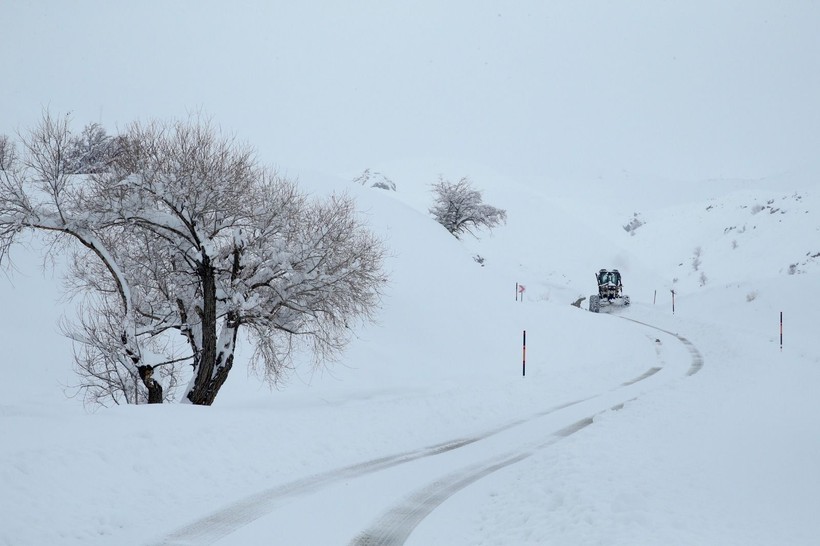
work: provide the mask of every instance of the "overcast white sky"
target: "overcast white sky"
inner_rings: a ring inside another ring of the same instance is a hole
[[[99,120],[111,131],[135,119],[180,117],[199,109],[259,149],[264,160],[294,169],[309,168],[336,174],[354,173],[389,162],[440,157],[527,177],[581,175],[626,169],[678,177],[757,177],[790,169],[811,158],[820,144],[820,3],[809,1],[553,1],[294,2],[290,1],[186,2],[144,1],[138,2],[4,0],[0,5],[0,134],[35,124],[43,107],[55,113],[71,112],[78,126]]]

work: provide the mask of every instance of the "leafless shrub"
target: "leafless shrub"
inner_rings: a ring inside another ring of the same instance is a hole
[[[692,266],[694,271],[698,271],[702,263],[701,259],[702,253],[702,247],[695,247],[694,254],[692,260]]]
[[[435,220],[443,226],[457,238],[465,232],[476,236],[474,230],[486,228],[490,229],[506,221],[506,211],[484,203],[481,191],[473,188],[468,178],[465,177],[454,183],[442,178],[433,186],[434,204],[429,210]]]

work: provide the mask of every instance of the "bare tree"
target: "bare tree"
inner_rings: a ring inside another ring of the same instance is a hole
[[[369,319],[378,301],[385,278],[380,269],[384,254],[380,243],[358,221],[352,200],[335,196],[324,202],[310,202],[291,182],[256,164],[250,149],[217,135],[208,123],[170,125],[133,125],[126,136],[140,146],[126,152],[118,171],[104,181],[115,193],[124,185],[136,188],[146,213],[132,214],[127,220],[151,238],[150,254],[137,260],[156,269],[149,273],[153,290],[145,296],[153,305],[142,314],[182,332],[190,346],[194,378],[185,397],[195,404],[211,404],[232,367],[238,331],[245,326],[255,343],[253,361],[270,381],[276,381],[290,363],[293,336],[304,336],[311,344],[318,362],[337,355],[349,336],[348,323],[360,318]],[[167,257],[162,260],[150,259],[155,253]]]
[[[175,364],[180,361],[171,356],[164,358],[164,364],[138,364],[136,375],[121,364],[118,354],[121,341],[117,336],[121,323],[120,309],[108,302],[91,295],[86,298],[77,322],[63,321],[62,328],[65,335],[74,341],[74,364],[78,379],[73,386],[83,397],[85,404],[91,406],[130,403],[158,403],[171,400],[175,391],[180,374]],[[166,347],[154,348],[153,354],[158,355],[173,349]],[[147,341],[152,345],[156,345],[157,338],[151,338]]]
[[[76,236],[84,246],[102,256],[98,262],[73,268],[73,289],[95,295],[90,311],[103,318],[88,319],[70,332],[86,349],[76,358],[87,379],[85,390],[94,399],[110,385],[128,402],[130,383],[118,369],[123,367],[146,388],[149,401],[157,399],[156,364],[135,360],[123,363],[117,343],[132,340],[162,356],[158,365],[172,367],[186,361],[193,367],[185,398],[194,404],[212,404],[232,368],[238,333],[244,327],[256,345],[252,362],[269,381],[278,381],[290,364],[295,339],[308,340],[318,364],[336,356],[349,339],[351,323],[372,318],[386,279],[382,272],[383,250],[381,244],[358,220],[353,202],[347,197],[333,196],[324,201],[309,201],[293,183],[258,165],[251,149],[219,135],[209,123],[197,119],[191,122],[135,124],[128,129],[109,171],[84,178],[76,201],[95,213],[86,221],[94,238]],[[26,215],[12,210],[0,224],[7,246]],[[188,349],[180,356],[177,345],[168,341],[174,332],[182,335]],[[25,228],[48,229],[40,223],[24,221]],[[78,214],[60,226],[75,226]],[[118,334],[126,324],[132,338]]]
[[[129,375],[136,380],[142,356],[137,337],[137,325],[133,311],[128,280],[102,237],[106,228],[119,222],[118,218],[96,204],[88,195],[82,180],[67,173],[65,159],[71,136],[68,118],[56,118],[45,112],[41,123],[23,141],[23,154],[18,168],[0,172],[0,264],[8,265],[9,251],[20,233],[26,230],[34,230],[49,236],[56,248],[70,247],[71,243],[78,243],[84,253],[91,256],[91,263],[106,273],[108,293],[118,300],[120,321],[116,327],[116,349],[109,356],[123,368],[122,373]]]
[[[0,171],[12,170],[16,162],[16,148],[13,141],[6,135],[0,135]]]
[[[100,124],[92,123],[83,128],[80,134],[71,137],[65,160],[67,171],[73,174],[93,174],[107,171],[117,152],[117,147],[120,142],[119,139],[109,136],[105,130]]]
[[[506,221],[506,211],[484,203],[481,192],[473,188],[468,178],[464,177],[457,182],[453,183],[440,177],[438,182],[433,185],[434,205],[429,210],[435,219],[451,233],[458,238],[461,234],[466,232],[476,236],[474,230],[485,228],[490,229]]]

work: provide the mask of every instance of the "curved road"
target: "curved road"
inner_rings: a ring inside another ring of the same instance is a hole
[[[534,454],[536,450],[545,448],[592,424],[595,415],[607,410],[602,410],[555,431],[544,441],[531,449],[488,460],[481,464],[455,472],[420,489],[389,509],[367,529],[350,542],[350,546],[368,546],[372,545],[391,546],[402,545],[421,521],[438,506],[460,490],[491,473],[521,461]],[[678,334],[629,318],[625,319],[654,329],[674,337],[686,347],[691,356],[690,366],[686,374],[690,376],[700,371],[703,365],[703,357],[694,345],[685,338]],[[658,367],[653,367],[636,379],[623,383],[621,387],[628,387],[647,379],[662,370]],[[626,401],[610,406],[609,410],[621,410]]]
[[[288,524],[294,521],[304,521],[305,510],[323,515],[321,524],[334,526],[334,536],[348,537],[337,542],[355,545],[402,545],[424,518],[454,494],[487,475],[521,461],[592,424],[596,415],[620,408],[654,385],[663,383],[670,374],[679,377],[675,371],[664,365],[658,351],[658,363],[636,377],[598,395],[549,408],[482,433],[329,471],[266,489],[182,527],[153,544],[160,546],[249,544],[257,536],[250,528],[263,524],[282,544],[317,543],[310,538],[311,529],[291,529]],[[693,344],[678,334],[632,319],[620,317],[675,339],[685,347],[690,357],[685,375],[693,375],[703,367],[703,357]],[[397,502],[391,491],[407,491],[407,475],[430,476],[430,480]],[[366,499],[340,506],[338,498]],[[327,514],[335,514],[335,520],[325,521]],[[327,529],[322,528],[322,536],[327,536]]]

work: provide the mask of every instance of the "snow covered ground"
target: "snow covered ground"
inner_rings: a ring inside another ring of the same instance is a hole
[[[815,298],[820,274],[820,107],[820,49],[816,45],[820,4],[697,0],[685,3],[423,2],[404,5],[364,2],[223,2],[171,3],[148,0],[135,4],[4,2],[1,7],[0,135],[34,126],[42,108],[73,115],[76,127],[98,121],[111,133],[134,119],[178,117],[201,109],[315,194],[342,189],[356,196],[360,211],[388,246],[390,282],[377,323],[358,331],[341,361],[323,372],[300,367],[280,390],[270,390],[238,362],[213,408],[177,404],[86,410],[71,393],[71,346],[59,332],[60,317],[73,311],[60,290],[60,263],[42,270],[39,241],[11,252],[18,270],[0,283],[0,546],[247,544],[579,545],[690,544],[729,545],[816,544],[820,535],[820,365]],[[440,174],[452,180],[469,175],[488,203],[508,211],[508,223],[476,239],[457,241],[429,218],[430,186]],[[633,306],[606,315],[570,305],[595,291],[594,272],[603,267],[620,269]],[[357,186],[349,182],[367,168],[387,174],[398,186],[395,192]],[[527,331],[526,376],[522,375],[522,332]],[[523,302],[515,299],[516,282],[526,287]]]
[[[70,383],[68,347],[53,325],[66,305],[56,303],[55,280],[40,275],[35,251],[19,251],[16,260],[20,272],[2,285],[4,306],[2,344],[6,352],[0,411],[4,439],[0,453],[1,544],[346,544],[369,533],[387,543],[408,532],[407,544],[812,544],[820,532],[814,511],[820,499],[820,437],[818,430],[820,359],[813,332],[816,312],[805,300],[817,284],[816,235],[820,228],[817,191],[777,182],[742,192],[709,184],[681,203],[640,210],[644,223],[631,236],[614,217],[585,223],[587,209],[573,210],[534,190],[522,202],[487,182],[487,201],[508,209],[509,224],[478,240],[459,242],[410,203],[424,200],[420,193],[362,188],[340,180],[336,185],[355,193],[362,211],[390,248],[391,284],[377,324],[360,331],[340,364],[321,374],[302,369],[283,390],[272,392],[237,367],[214,408],[180,405],[125,407],[85,413],[78,400],[64,398],[60,382]],[[569,304],[593,290],[596,268],[619,265],[634,305],[610,314],[594,314]],[[408,502],[426,516],[408,523],[393,520]],[[691,262],[700,246],[705,286]],[[522,331],[527,330],[526,376],[522,376]],[[315,192],[334,184],[317,180],[303,182]],[[514,301],[516,281],[527,286],[523,301]],[[779,312],[784,312],[784,346],[779,348]],[[472,258],[477,252],[486,258],[483,268]],[[673,316],[670,286],[678,292]]]

